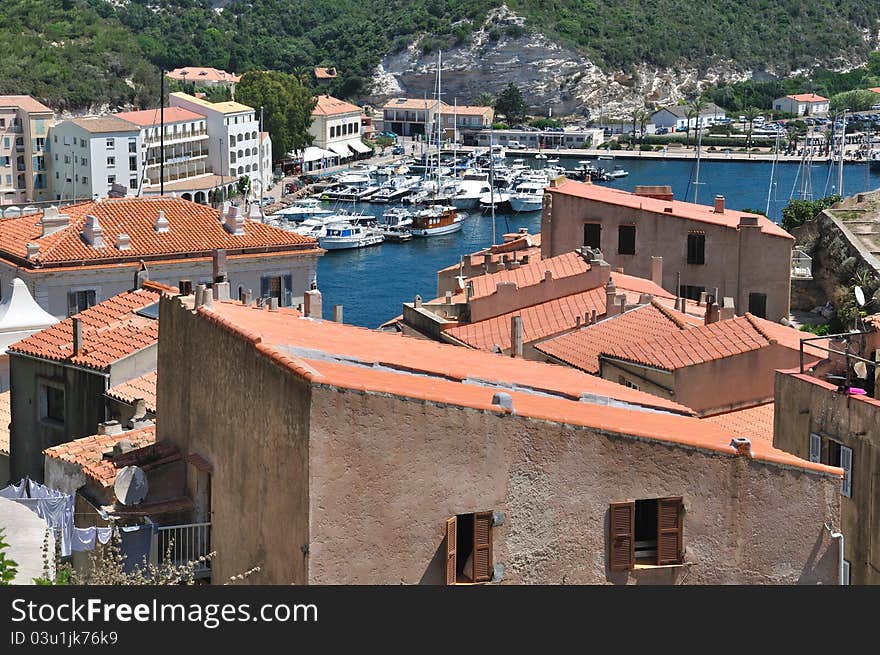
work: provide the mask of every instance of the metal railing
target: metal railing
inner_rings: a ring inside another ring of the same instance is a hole
[[[793,249],[791,253],[791,278],[796,279],[812,279],[812,258],[801,250]]]
[[[175,565],[181,565],[207,555],[211,552],[211,523],[194,523],[171,526],[162,526],[158,528],[158,560],[160,565],[169,561]],[[195,571],[197,575],[210,575],[211,566],[210,561],[204,561],[197,564]]]
[[[197,130],[195,131],[189,131],[166,134],[164,138],[164,143],[167,145],[173,142],[193,138],[206,137],[208,134],[207,130]],[[163,141],[158,135],[144,139],[143,143],[147,146],[159,145]]]

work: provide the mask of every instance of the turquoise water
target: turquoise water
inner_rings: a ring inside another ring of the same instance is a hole
[[[325,318],[331,318],[333,304],[343,304],[345,323],[373,328],[400,314],[403,302],[412,301],[416,293],[427,299],[436,297],[436,271],[458,262],[461,255],[474,252],[492,243],[492,218],[475,210],[465,222],[460,232],[448,235],[412,240],[406,243],[387,243],[363,249],[328,252],[319,259],[318,284],[323,296]],[[715,195],[724,195],[727,207],[734,209],[752,208],[762,210],[766,208],[771,168],[771,162],[702,161],[700,167],[699,203],[712,204]],[[596,163],[610,169],[614,163],[629,171],[629,176],[605,185],[632,191],[636,185],[671,185],[676,199],[694,200],[693,162],[669,160],[621,160],[616,162],[602,161]],[[769,216],[778,221],[796,183],[799,168],[798,164],[778,164],[771,196]],[[880,187],[880,174],[869,172],[866,164],[845,165],[844,192],[848,195]],[[540,229],[540,212],[516,215],[496,215],[497,241],[503,233],[525,227],[534,233]],[[813,198],[836,193],[837,172],[823,163],[812,167]],[[362,203],[355,208],[379,216],[388,206]],[[570,168],[578,161],[562,159],[562,164]]]

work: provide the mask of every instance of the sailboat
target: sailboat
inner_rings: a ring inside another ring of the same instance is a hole
[[[434,202],[413,214],[413,220],[410,230],[413,236],[424,237],[447,234],[461,230],[464,215],[458,213],[454,206],[441,204]],[[434,195],[441,189],[440,175],[441,133],[442,129],[441,120],[441,53],[438,52],[438,62],[436,86],[437,106],[435,124],[437,135],[437,162],[434,189]]]

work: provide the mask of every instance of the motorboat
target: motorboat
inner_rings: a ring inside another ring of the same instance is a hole
[[[273,218],[299,222],[300,221],[317,216],[324,216],[333,214],[334,210],[324,208],[318,198],[302,198],[294,201],[291,205],[272,214],[269,218]]]
[[[462,179],[457,180],[455,192],[450,197],[448,202],[458,209],[473,209],[479,206],[481,198],[492,191],[488,179],[488,174],[474,171],[466,171]]]
[[[513,211],[518,213],[539,211],[542,209],[544,192],[549,182],[535,181],[526,181],[519,184],[516,188],[514,192],[509,195],[509,202]]]
[[[336,177],[336,182],[343,185],[367,185],[371,183],[371,176],[369,172],[357,171],[350,171],[343,173]]]
[[[413,236],[426,237],[452,233],[460,230],[465,216],[457,212],[455,207],[450,205],[440,205],[434,204],[414,212],[412,225],[410,229]]]
[[[327,224],[325,235],[318,238],[319,246],[327,250],[337,250],[358,248],[381,244],[384,240],[384,236],[375,228],[352,224],[347,222]]]
[[[510,193],[504,191],[496,190],[489,193],[485,193],[480,199],[480,207],[485,211],[491,210],[493,203],[497,212],[501,207],[509,203],[510,197]]]
[[[612,171],[608,171],[606,174],[609,179],[617,179],[625,177],[629,175],[628,171],[624,170],[618,166],[616,166]]]
[[[343,222],[364,227],[375,226],[376,219],[372,216],[364,213],[355,213],[344,210],[338,210],[327,215],[315,216],[304,220],[291,230],[295,233],[318,239],[326,234],[326,228],[331,224]]]
[[[326,190],[319,196],[323,200],[335,200],[358,201],[365,200],[379,190],[379,186],[363,184],[365,185],[346,185],[339,187],[333,187]]]
[[[413,212],[400,207],[394,207],[385,211],[382,216],[382,220],[379,225],[383,225],[397,227],[407,227],[413,224]]]
[[[415,176],[408,177],[399,176],[391,178],[386,182],[380,186],[378,190],[370,197],[369,202],[374,203],[387,203],[399,201],[406,196],[412,193],[421,180]]]

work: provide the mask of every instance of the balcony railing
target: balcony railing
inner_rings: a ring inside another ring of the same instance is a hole
[[[206,137],[208,134],[207,130],[197,130],[193,131],[187,131],[170,134],[166,134],[164,138],[164,142],[166,145],[177,141],[194,138]],[[147,147],[161,144],[162,140],[159,136],[153,136],[143,140],[143,142]]]
[[[169,561],[176,566],[192,562],[211,553],[211,523],[195,523],[189,524],[170,526],[163,526],[158,528],[158,561],[160,565]],[[209,576],[211,567],[210,561],[204,561],[197,564],[195,571],[197,576]]]
[[[812,279],[812,258],[801,250],[793,249],[791,255],[791,279]]]

